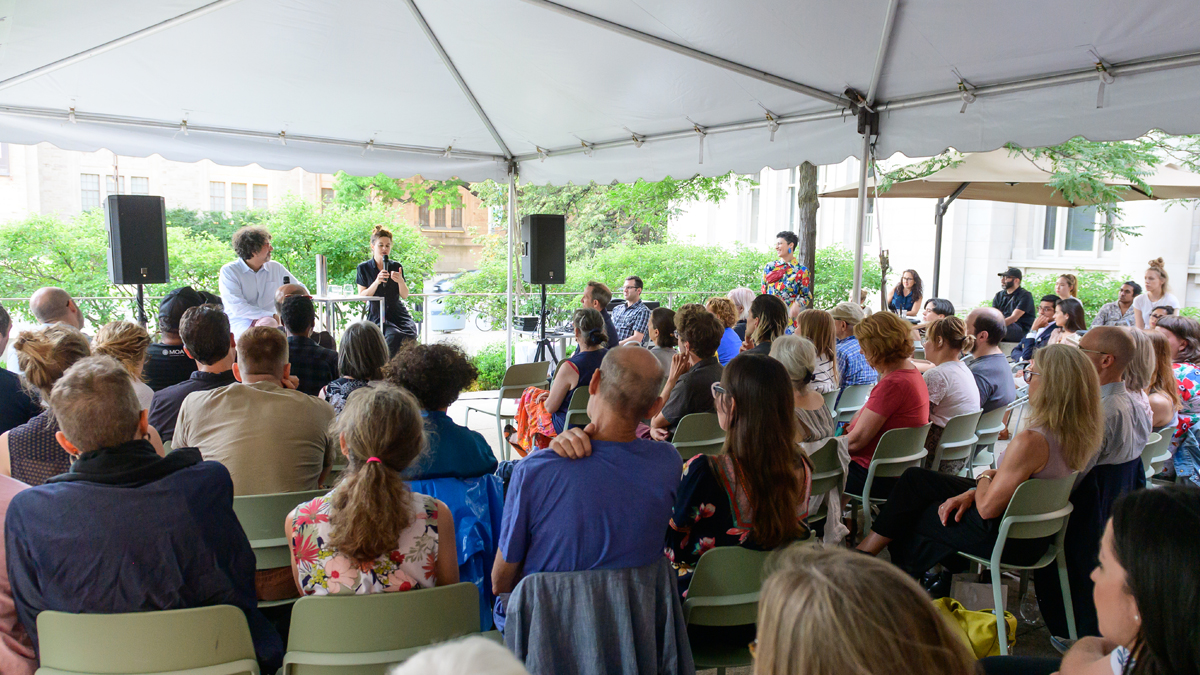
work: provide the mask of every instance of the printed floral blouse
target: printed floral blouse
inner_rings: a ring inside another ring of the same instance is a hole
[[[1171,445],[1176,446],[1187,432],[1200,422],[1200,370],[1194,364],[1182,363],[1174,363],[1174,371],[1182,401],[1182,409],[1178,414],[1178,426]]]
[[[438,545],[437,502],[433,497],[411,492],[411,503],[415,516],[413,523],[401,533],[395,549],[366,564],[359,564],[330,546],[329,541],[332,502],[331,493],[298,506],[292,512],[292,547],[302,589],[305,595],[366,594],[403,591],[434,586]]]
[[[802,308],[808,308],[812,306],[811,277],[810,272],[804,266],[794,262],[790,263],[778,258],[764,267],[761,293],[779,296],[790,309],[793,302],[799,302]],[[793,329],[797,322],[793,321]]]
[[[753,512],[743,483],[740,479],[741,471],[732,457],[725,455],[710,456],[699,454],[687,461],[667,533],[665,553],[679,574],[679,587],[681,591],[686,589],[691,573],[702,554],[718,546],[745,546],[749,548],[758,548],[753,541],[748,539],[753,526]],[[811,481],[809,471],[797,468],[797,480],[801,481],[801,492],[797,515],[797,520],[803,523],[807,515]]]

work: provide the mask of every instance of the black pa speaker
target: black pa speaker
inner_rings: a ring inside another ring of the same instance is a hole
[[[521,236],[522,250],[521,262],[522,266],[522,277],[525,282],[535,284],[563,284],[565,280],[565,215],[526,215],[522,220]]]
[[[108,253],[108,268],[110,281],[114,284],[152,284],[167,283],[169,279],[169,269],[165,223],[165,203],[163,197],[139,195],[108,195],[105,205],[109,244]]]

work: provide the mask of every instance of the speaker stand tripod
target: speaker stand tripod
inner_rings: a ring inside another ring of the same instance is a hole
[[[144,306],[144,287],[140,282],[137,286],[137,299],[138,321],[139,325],[143,328],[146,328],[147,324],[147,319]]]
[[[540,310],[538,326],[539,337],[534,358],[534,362],[538,362],[543,361],[548,351],[553,360],[553,362],[556,366],[558,359],[551,340],[546,337],[546,328],[547,312],[546,308],[547,298],[547,293],[546,284],[541,284],[540,299]]]

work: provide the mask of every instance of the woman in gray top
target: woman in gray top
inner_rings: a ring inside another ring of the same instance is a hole
[[[833,436],[835,431],[832,417],[822,395],[811,386],[815,376],[817,355],[815,347],[810,340],[794,335],[785,335],[772,340],[770,356],[781,362],[787,371],[793,387],[794,409],[797,420],[797,443],[804,444],[806,452],[816,449],[817,443]]]
[[[664,375],[670,371],[672,357],[677,353],[675,348],[678,342],[675,336],[674,310],[664,307],[660,307],[652,310],[648,329],[650,341],[652,345],[649,350],[658,360],[663,370]]]

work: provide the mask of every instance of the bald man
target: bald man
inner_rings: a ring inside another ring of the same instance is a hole
[[[274,297],[275,319],[283,331],[282,309],[283,303],[288,297],[299,296],[309,296],[310,294],[306,287],[298,283],[283,284],[277,289]],[[323,348],[335,351],[337,350],[336,343],[331,333],[327,331],[319,331],[313,330],[310,338]]]
[[[82,330],[84,326],[84,320],[81,312],[76,303],[66,291],[57,287],[44,287],[34,292],[30,299],[30,309],[35,318],[42,324],[48,324],[63,323]]]
[[[1009,405],[1016,397],[1016,389],[1011,370],[1011,365],[999,346],[1005,336],[1007,329],[1004,316],[998,309],[990,308],[977,308],[969,313],[966,322],[967,334],[975,336],[976,341],[971,353],[974,358],[968,365],[973,374],[980,393],[980,405],[985,413]]]
[[[587,412],[592,422],[584,429],[571,429],[558,436],[550,448],[538,450],[516,463],[505,502],[498,551],[492,574],[493,588],[498,595],[511,592],[522,575],[542,572],[641,567],[662,559],[665,525],[670,519],[683,465],[677,451],[670,443],[635,438],[637,421],[651,417],[664,405],[660,392],[664,375],[656,357],[641,346],[630,345],[608,352],[588,385],[590,396]],[[496,609],[497,626],[503,629],[503,596]],[[597,536],[598,523],[620,524]]]
[[[1105,413],[1105,432],[1100,451],[1093,459],[1093,465],[1124,464],[1140,457],[1151,431],[1151,419],[1145,408],[1132,398],[1138,393],[1127,392],[1124,383],[1124,373],[1135,347],[1128,328],[1105,326],[1091,329],[1081,337],[1079,346],[1095,367],[1100,379],[1102,401]]]

